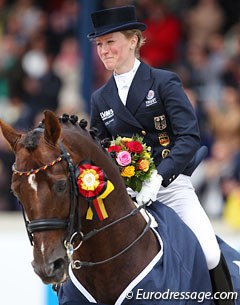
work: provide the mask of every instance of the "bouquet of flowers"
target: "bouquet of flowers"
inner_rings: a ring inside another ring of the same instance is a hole
[[[146,180],[150,178],[151,174],[155,168],[155,165],[151,156],[151,147],[149,147],[143,142],[143,138],[138,136],[134,136],[131,138],[118,136],[115,140],[111,141],[108,151],[114,159],[120,170],[121,175],[123,178],[126,185],[135,191],[139,192],[142,187],[142,183]]]

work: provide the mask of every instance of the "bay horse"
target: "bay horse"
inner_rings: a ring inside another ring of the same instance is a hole
[[[152,214],[140,213],[145,207],[137,207],[129,196],[118,168],[107,151],[102,146],[93,130],[87,130],[87,124],[85,120],[78,121],[78,117],[65,115],[58,118],[52,111],[45,111],[43,122],[37,127],[26,133],[19,132],[4,122],[0,121],[2,132],[15,154],[15,162],[13,166],[12,190],[22,206],[27,232],[33,247],[33,260],[32,265],[36,273],[45,284],[57,284],[60,289],[58,293],[59,305],[96,304],[147,304],[150,295],[143,295],[142,290],[133,292],[135,288],[144,289],[144,293],[150,293],[154,288],[156,293],[174,291],[179,293],[211,291],[210,278],[202,250],[195,236],[172,210],[159,203],[153,204],[148,209]],[[92,180],[96,174],[104,178],[99,191],[102,199],[98,202],[98,194],[92,193],[95,185]],[[172,299],[170,304],[195,304],[196,300],[192,301],[185,297],[179,299]],[[152,294],[150,304],[161,304],[160,295]],[[155,229],[150,221],[154,216],[159,226]],[[204,300],[201,304],[213,304],[213,300]],[[144,281],[146,286],[141,286]]]

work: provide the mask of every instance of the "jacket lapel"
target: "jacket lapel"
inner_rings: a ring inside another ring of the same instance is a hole
[[[150,68],[145,63],[141,63],[136,73],[132,83],[129,90],[127,98],[126,106],[133,115],[135,114],[139,106],[146,98],[148,92],[151,87],[153,82],[153,78],[151,78],[150,72]]]
[[[137,127],[142,129],[142,127],[140,124],[134,117],[131,113],[123,104],[118,94],[118,92],[116,84],[113,76],[112,76],[106,85],[105,89],[103,90],[102,95],[104,99],[108,105],[114,112],[114,116],[129,124]]]
[[[153,80],[150,75],[150,68],[145,63],[141,63],[136,73],[132,83],[129,90],[126,107],[125,107],[120,99],[115,81],[113,76],[111,77],[102,93],[104,99],[109,106],[109,107],[113,109],[115,116],[129,124],[137,127],[142,129],[143,128],[139,122],[135,119],[134,115],[137,109],[142,102],[145,98],[153,82]]]

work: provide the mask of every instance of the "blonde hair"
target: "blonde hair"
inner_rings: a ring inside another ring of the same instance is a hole
[[[138,40],[137,43],[135,50],[135,54],[136,58],[139,58],[140,56],[140,48],[144,45],[145,41],[145,38],[144,38],[141,30],[136,29],[133,29],[129,30],[125,30],[120,32],[125,35],[125,37],[129,39],[133,37],[135,35],[136,35]]]

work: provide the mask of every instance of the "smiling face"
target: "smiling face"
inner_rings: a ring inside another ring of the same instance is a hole
[[[135,59],[135,50],[137,43],[137,36],[133,35],[131,38],[127,38],[122,32],[116,32],[108,34],[96,38],[97,51],[100,58],[104,65],[107,70],[114,71],[118,74],[121,74],[130,71],[133,67]]]

